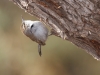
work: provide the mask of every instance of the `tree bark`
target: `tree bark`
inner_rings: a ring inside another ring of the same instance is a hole
[[[18,5],[20,8],[24,9],[24,10],[32,15],[36,16],[38,18],[52,29],[52,34],[59,37],[69,41],[73,43],[79,47],[80,47],[90,54],[95,58],[99,60],[100,58],[100,0],[9,0],[11,1]]]

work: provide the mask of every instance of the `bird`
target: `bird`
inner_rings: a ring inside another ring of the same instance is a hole
[[[48,32],[49,32],[47,27],[40,21],[24,20],[22,16],[21,15],[22,20],[21,31],[28,37],[33,41],[37,43],[38,43],[38,52],[41,57],[42,53],[41,50],[41,46],[43,46],[47,44],[45,43],[49,35],[48,36]]]

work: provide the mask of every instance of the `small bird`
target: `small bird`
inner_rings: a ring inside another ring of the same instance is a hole
[[[33,41],[37,42],[38,44],[38,50],[40,57],[42,54],[41,49],[41,45],[44,46],[46,41],[48,37],[48,29],[47,28],[42,22],[38,21],[24,20],[22,16],[22,22],[21,29],[23,33]]]

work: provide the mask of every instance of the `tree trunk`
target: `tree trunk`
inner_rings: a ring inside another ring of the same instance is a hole
[[[34,15],[47,25],[52,29],[52,34],[56,36],[58,36],[63,39],[68,40],[73,43],[79,47],[80,47],[97,59],[100,59],[100,0],[9,0],[16,4],[27,12],[31,14],[32,15]]]

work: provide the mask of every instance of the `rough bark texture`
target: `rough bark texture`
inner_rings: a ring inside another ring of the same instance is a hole
[[[80,47],[97,59],[100,59],[100,0],[9,0],[16,4],[27,12],[31,14],[32,15],[34,15],[47,25],[49,25],[52,30],[52,32],[53,34],[62,38],[66,40],[68,40],[73,43],[79,47]]]

